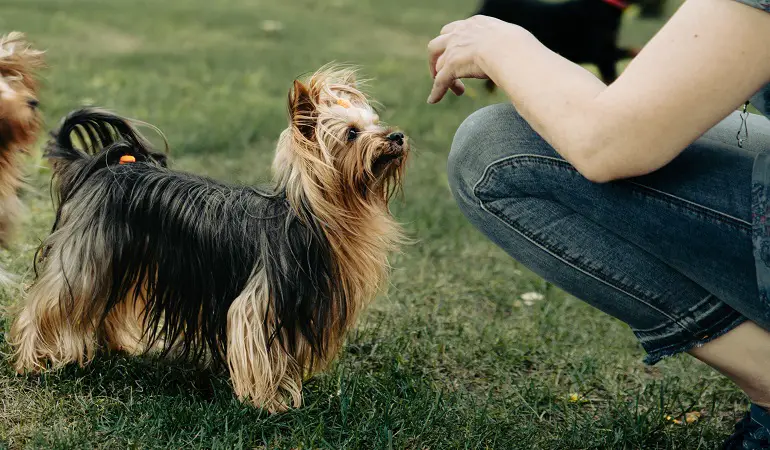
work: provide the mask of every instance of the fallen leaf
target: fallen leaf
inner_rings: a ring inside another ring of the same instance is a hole
[[[537,292],[528,292],[526,293],[525,293],[520,296],[522,300],[526,303],[527,302],[531,302],[540,301],[544,299],[544,295]]]
[[[692,411],[685,414],[685,420],[687,424],[693,423],[699,420],[702,416],[700,412],[696,411]]]

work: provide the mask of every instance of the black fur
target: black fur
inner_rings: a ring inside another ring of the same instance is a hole
[[[323,332],[327,327],[345,322],[345,311],[336,310],[336,317],[332,317],[331,298],[335,267],[327,241],[319,223],[302,223],[281,192],[261,191],[251,187],[224,184],[208,178],[167,169],[164,155],[154,152],[147,141],[124,118],[99,110],[85,109],[69,114],[49,145],[46,154],[57,172],[59,203],[54,231],[59,228],[66,208],[88,202],[86,227],[78,232],[85,236],[105,236],[106,260],[98,262],[108,268],[105,279],[95,279],[94,298],[76,300],[90,302],[102,318],[136,286],[143,286],[150,319],[147,335],[152,343],[164,338],[167,354],[175,343],[174,354],[195,360],[210,354],[217,363],[225,361],[227,310],[256,271],[265,270],[275,321],[275,331],[269,341],[277,340],[285,351],[294,352],[301,335],[310,343],[315,356],[323,356],[326,345]],[[125,154],[133,155],[137,162],[120,165],[118,160]],[[88,144],[85,151],[76,148],[73,136]],[[78,255],[79,270],[84,270],[84,260],[92,255]]]
[[[602,0],[568,0],[564,2],[546,2],[539,0],[484,0],[476,14],[494,17],[507,22],[517,24],[530,32],[549,49],[578,64],[589,63],[597,66],[605,83],[613,82],[617,76],[616,64],[620,60],[633,57],[634,50],[617,47],[617,41],[622,13],[621,9]]]

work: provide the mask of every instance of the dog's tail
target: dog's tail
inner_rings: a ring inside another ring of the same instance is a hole
[[[51,138],[46,147],[44,155],[49,161],[54,171],[54,183],[58,188],[59,202],[64,201],[97,170],[127,162],[144,162],[165,168],[167,161],[166,153],[155,152],[151,143],[136,129],[135,124],[143,124],[155,129],[163,139],[167,153],[168,146],[162,133],[154,126],[122,117],[114,113],[98,108],[84,108],[73,111],[64,118],[58,130],[51,133]]]
[[[105,161],[107,165],[120,164],[120,157],[127,154],[135,157],[137,161],[150,161],[164,165],[166,160],[165,154],[154,152],[150,143],[137,129],[134,125],[144,123],[131,120],[105,110],[97,108],[82,108],[69,113],[63,120],[58,130],[54,132],[46,148],[45,155],[54,165],[55,171],[65,170],[70,163],[99,155],[113,147],[118,146],[123,150],[128,150],[128,153],[110,152]],[[145,124],[157,130],[163,136],[157,128]]]

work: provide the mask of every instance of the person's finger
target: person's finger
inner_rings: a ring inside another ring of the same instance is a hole
[[[443,35],[438,37],[434,39],[428,44],[429,60],[429,67],[432,75],[434,78],[438,71],[436,68],[437,61],[444,52],[450,36]]]
[[[440,55],[437,59],[435,63],[435,72],[437,73],[441,71],[444,67],[445,64],[448,57],[449,52],[445,52]],[[435,73],[434,76],[435,78]]]
[[[446,25],[441,29],[440,34],[442,35],[451,33],[454,30],[462,24],[465,20],[465,19],[461,20],[458,20],[450,23]]]
[[[432,89],[427,101],[427,102],[431,104],[439,102],[443,98],[455,79],[454,75],[447,69],[444,69],[436,75]]]
[[[449,89],[458,96],[464,94],[465,90],[464,84],[459,79],[455,79],[449,86]],[[437,73],[442,71],[447,63],[447,61],[452,61],[450,52],[445,52],[437,61],[435,69]]]
[[[459,96],[463,95],[465,91],[465,87],[463,82],[459,79],[455,79],[450,86],[450,90],[456,95]]]
[[[450,35],[439,35],[428,43],[427,49],[430,54],[443,52],[447,46]]]
[[[452,61],[452,53],[448,50],[443,53],[438,59],[435,65],[435,70],[437,73],[442,71],[448,62],[446,61]],[[459,79],[455,79],[449,86],[453,93],[459,96],[465,92],[465,87],[463,83]]]

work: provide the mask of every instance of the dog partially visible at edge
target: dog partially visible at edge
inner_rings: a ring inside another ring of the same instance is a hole
[[[41,126],[41,119],[38,108],[38,82],[36,78],[37,71],[44,67],[43,52],[32,48],[26,41],[24,35],[18,31],[0,37],[0,246],[7,247],[10,242],[15,226],[21,216],[22,206],[18,196],[18,191],[22,185],[22,156],[36,142]]]
[[[548,2],[541,0],[484,0],[475,14],[489,16],[518,25],[532,33],[544,46],[577,64],[592,64],[596,65],[604,82],[608,84],[617,78],[617,62],[624,59],[633,58],[638,53],[639,49],[618,47],[617,41],[623,12],[632,3],[641,3],[650,7],[655,6],[663,0],[610,0],[568,0],[560,2]],[[487,82],[487,89],[494,90],[494,84],[491,80]]]
[[[274,412],[301,405],[303,380],[326,367],[335,357],[359,314],[387,282],[388,256],[403,240],[402,230],[389,212],[388,201],[400,186],[409,147],[406,136],[381,124],[366,96],[356,87],[353,69],[326,67],[312,75],[306,84],[296,80],[289,94],[289,127],[280,135],[273,166],[276,182],[270,190],[228,184],[166,168],[165,160],[127,120],[102,110],[86,109],[70,113],[48,145],[46,154],[54,169],[58,209],[52,232],[40,248],[38,275],[13,323],[9,339],[14,349],[16,371],[41,371],[49,361],[55,368],[70,363],[87,364],[101,347],[138,354],[147,352],[227,367],[237,397]]]

